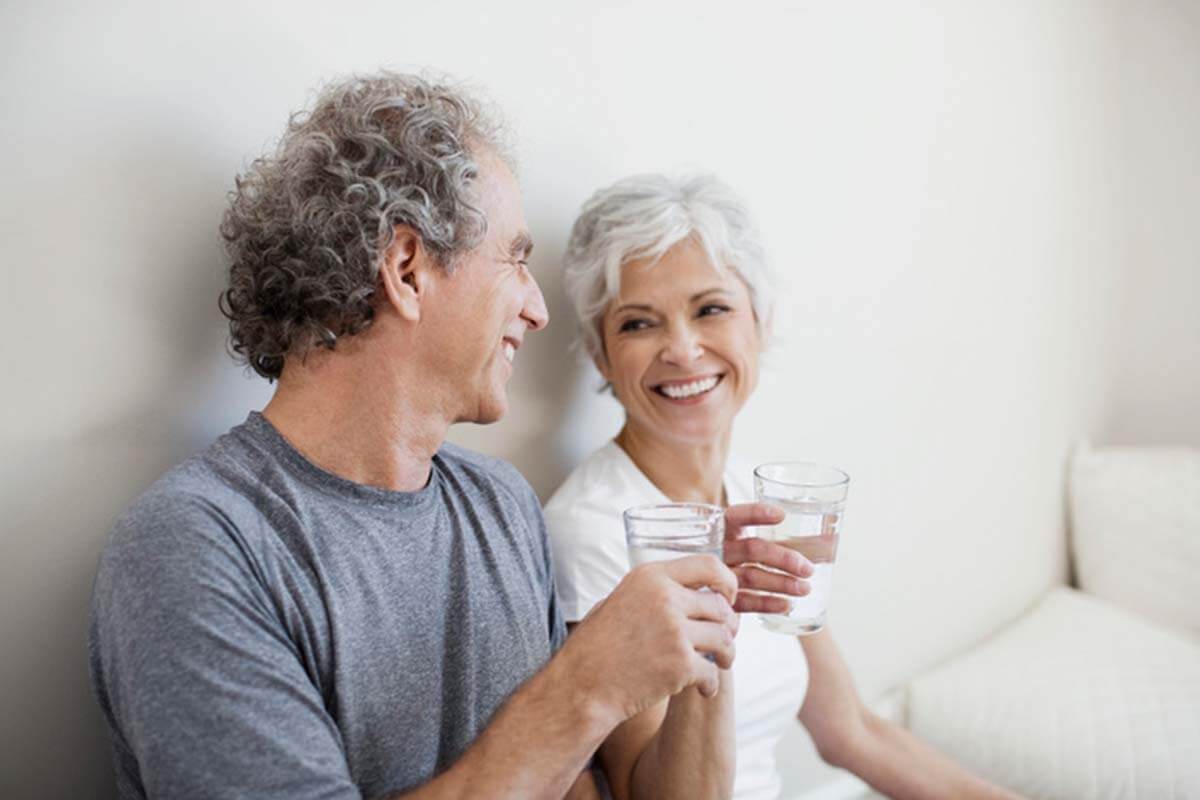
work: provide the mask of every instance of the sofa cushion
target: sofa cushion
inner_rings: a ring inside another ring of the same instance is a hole
[[[1053,589],[1029,614],[980,646],[911,682],[909,689],[909,727],[918,735],[982,775],[1033,798],[1200,798],[1200,643],[1181,632],[1159,627],[1141,617],[1070,588]]]
[[[1200,632],[1200,450],[1181,448],[1090,448],[1083,446],[1074,454],[1070,474],[1071,539],[1077,582],[1082,590],[1163,622]]]

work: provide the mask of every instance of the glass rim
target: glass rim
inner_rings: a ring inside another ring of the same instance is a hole
[[[654,522],[685,523],[690,521],[710,519],[716,517],[723,517],[724,509],[714,504],[694,502],[672,502],[666,503],[646,504],[632,507],[625,510],[622,515],[624,519],[642,522]],[[667,516],[655,515],[650,512],[662,512],[677,511],[682,512],[686,510],[706,512],[701,514],[686,515],[682,513],[677,516]]]
[[[776,461],[760,464],[753,469],[753,476],[761,480],[790,487],[817,488],[835,488],[848,484],[850,480],[849,474],[839,468],[815,462],[801,461]],[[841,478],[831,481],[804,481],[790,480],[764,475],[761,471],[777,467],[814,467],[837,474]]]

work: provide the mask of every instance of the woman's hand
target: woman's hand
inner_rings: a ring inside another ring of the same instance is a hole
[[[809,593],[810,587],[806,579],[813,574],[813,567],[810,561],[800,554],[777,543],[747,535],[746,527],[781,524],[785,517],[783,510],[766,502],[732,505],[725,512],[725,536],[723,555],[725,563],[738,577],[738,590],[734,610],[740,612],[787,613],[791,604],[786,598],[774,595],[804,596]]]

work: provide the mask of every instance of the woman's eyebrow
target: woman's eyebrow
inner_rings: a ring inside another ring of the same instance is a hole
[[[694,294],[689,298],[689,302],[694,303],[710,295],[717,294],[724,296],[728,296],[730,291],[722,287],[712,287]],[[625,303],[615,308],[613,313],[619,313],[632,310],[649,312],[654,310],[651,305],[638,303]]]
[[[714,287],[702,291],[695,294],[690,298],[690,302],[695,302],[711,294],[729,295],[729,291],[722,287]]]
[[[619,313],[632,310],[641,311],[653,311],[652,306],[644,304],[629,303],[627,304],[623,304],[614,309],[614,313]]]

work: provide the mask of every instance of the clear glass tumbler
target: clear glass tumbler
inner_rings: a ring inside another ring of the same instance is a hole
[[[788,597],[792,609],[786,614],[760,614],[768,630],[789,635],[803,635],[817,632],[824,626],[832,589],[832,576],[838,548],[841,524],[850,477],[838,468],[803,462],[780,462],[760,465],[754,471],[756,499],[781,507],[786,513],[785,521],[775,526],[762,526],[756,530],[756,535],[794,549],[813,563],[814,573],[809,579],[811,592],[803,597]]]
[[[668,560],[694,554],[710,554],[721,558],[724,535],[724,512],[719,506],[697,503],[672,503],[636,507],[625,510],[623,517],[631,565],[636,566],[649,562]]]

